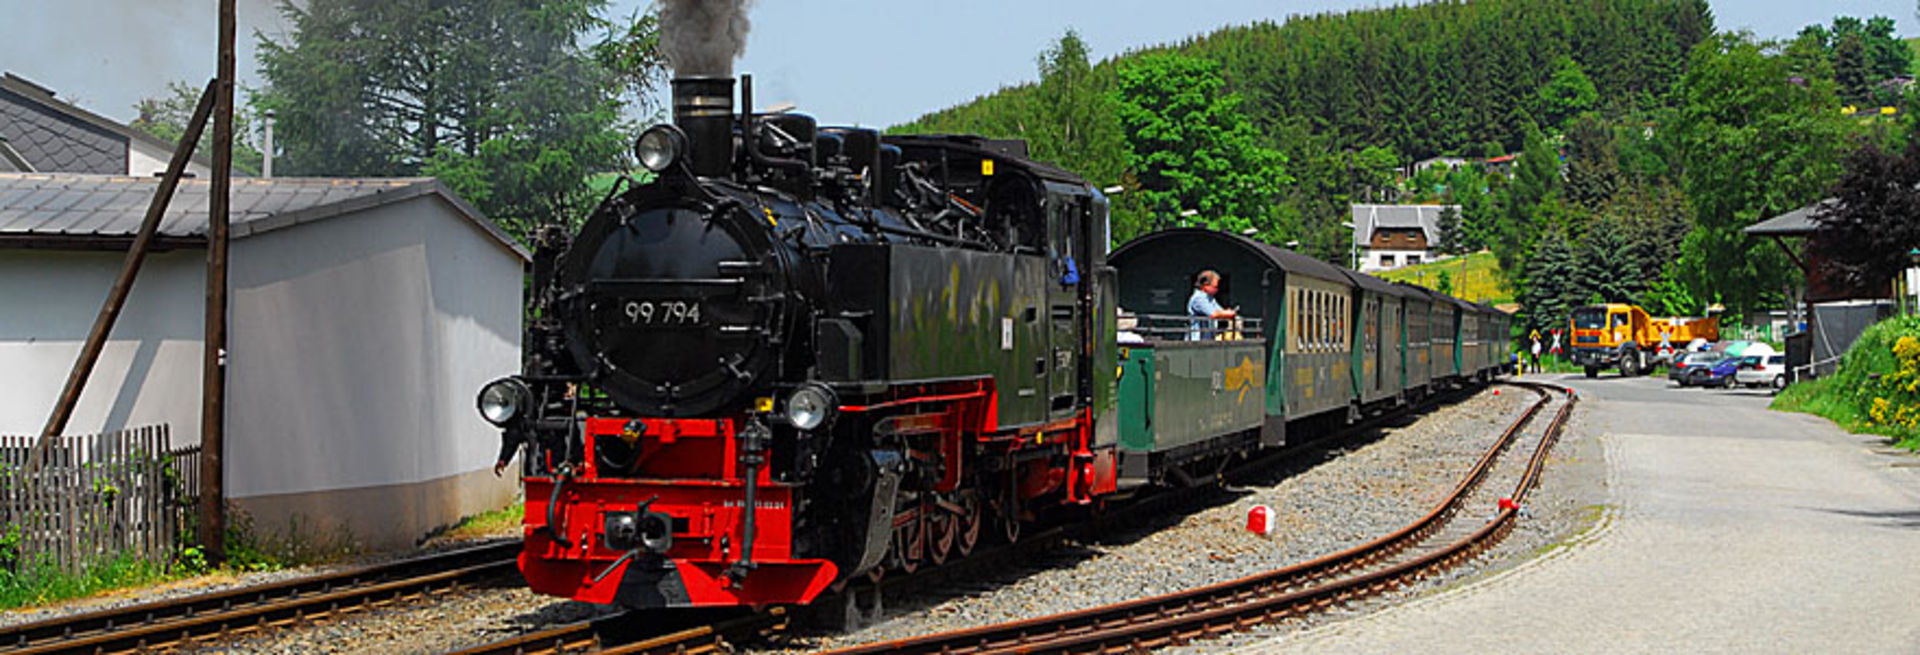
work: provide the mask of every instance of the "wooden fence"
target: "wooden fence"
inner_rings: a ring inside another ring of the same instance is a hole
[[[90,435],[63,436],[48,445],[42,467],[35,473],[26,473],[36,437],[0,435],[0,527],[0,538],[16,541],[17,562],[46,561],[68,572],[78,572],[88,565],[126,554],[157,562],[167,561],[191,512],[198,479],[198,446],[176,450],[171,448],[169,427],[161,424]]]

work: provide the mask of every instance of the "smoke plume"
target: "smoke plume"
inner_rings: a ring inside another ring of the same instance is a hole
[[[747,13],[753,0],[663,0],[660,12],[660,42],[668,61],[674,69],[676,76],[731,76],[733,60],[743,54],[750,25]]]

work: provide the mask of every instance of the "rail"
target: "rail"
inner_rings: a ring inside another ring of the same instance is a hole
[[[1248,628],[1256,624],[1305,613],[1406,585],[1432,573],[1463,562],[1491,547],[1512,530],[1517,510],[1544,465],[1546,455],[1576,400],[1570,393],[1546,429],[1511,497],[1515,503],[1462,539],[1438,544],[1425,543],[1462,512],[1467,495],[1480,485],[1502,450],[1562,389],[1536,383],[1522,383],[1542,396],[1514,421],[1452,494],[1427,515],[1394,533],[1352,549],[1274,571],[1196,589],[1056,615],[831,651],[835,654],[1141,651]]]
[[[38,621],[0,628],[0,654],[107,653],[161,650],[189,645],[199,641],[280,626],[434,592],[455,589],[468,582],[514,573],[521,544],[517,539],[309,577]]]

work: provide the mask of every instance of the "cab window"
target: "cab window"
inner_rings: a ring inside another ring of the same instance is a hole
[[[1599,329],[1603,328],[1604,313],[1597,309],[1590,308],[1576,310],[1573,314],[1573,321],[1575,329]]]

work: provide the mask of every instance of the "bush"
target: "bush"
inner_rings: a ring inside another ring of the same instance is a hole
[[[1849,431],[1887,435],[1896,438],[1904,448],[1920,449],[1920,317],[1902,317],[1881,322],[1867,329],[1844,355],[1835,374],[1824,379],[1794,385],[1772,403],[1775,409],[1816,414],[1830,419]]]

